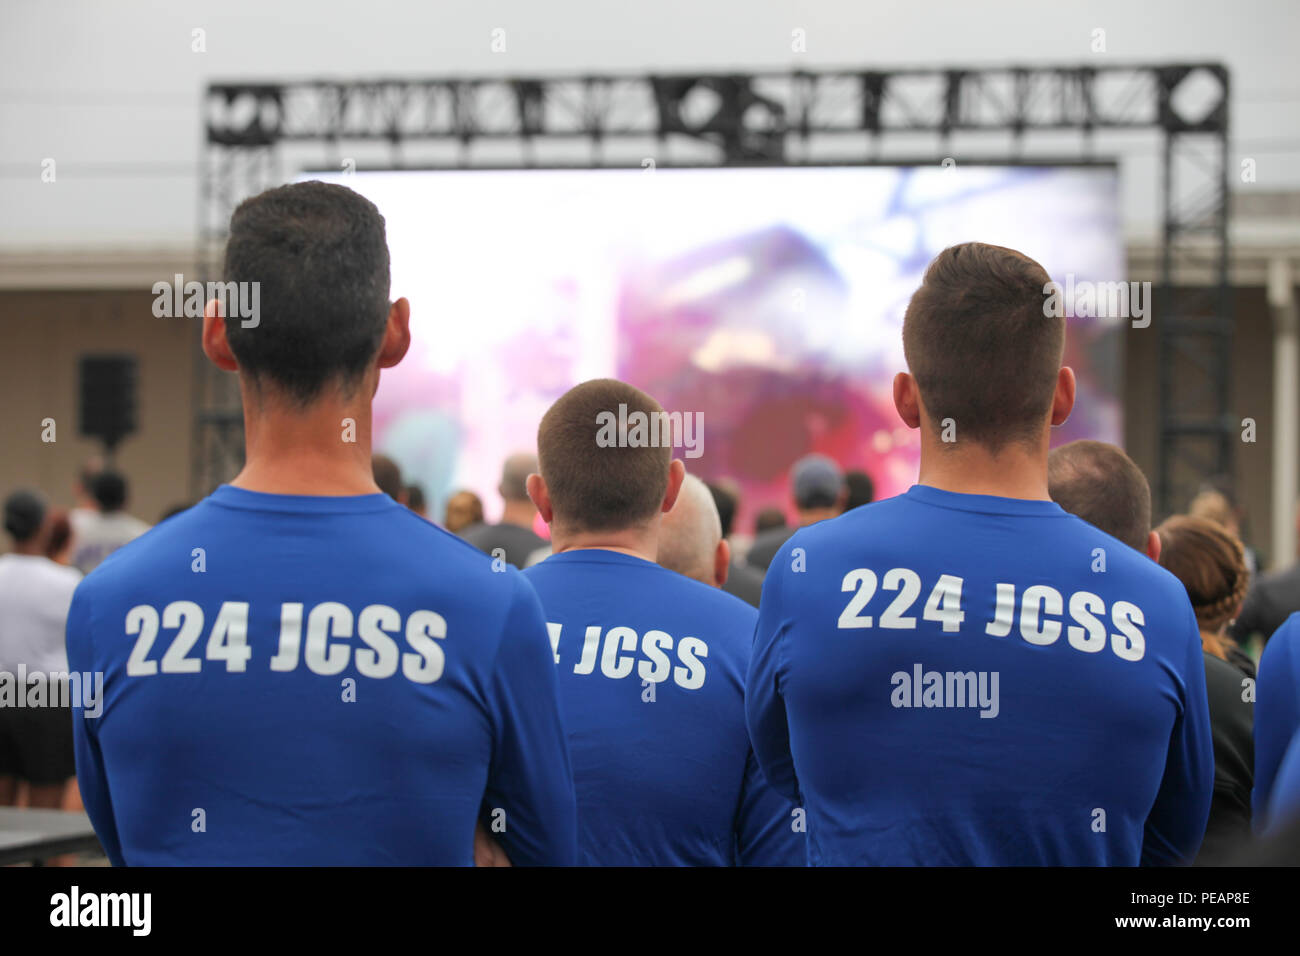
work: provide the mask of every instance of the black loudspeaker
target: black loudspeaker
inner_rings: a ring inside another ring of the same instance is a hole
[[[80,360],[80,415],[79,428],[81,436],[97,438],[103,441],[107,449],[111,450],[125,437],[136,430],[136,404],[137,362],[135,356],[83,356]]]

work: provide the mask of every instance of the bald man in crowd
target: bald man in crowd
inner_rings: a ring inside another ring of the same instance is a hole
[[[722,588],[728,578],[730,559],[730,546],[723,537],[721,520],[713,496],[705,482],[692,475],[686,475],[674,507],[662,518],[657,562],[663,567],[713,587]]]
[[[480,524],[462,533],[463,539],[493,557],[503,557],[506,562],[518,568],[526,567],[529,556],[546,546],[547,542],[532,530],[537,512],[526,491],[528,476],[538,470],[537,456],[529,451],[511,454],[503,464],[502,475],[498,488],[505,504],[501,520],[498,524]]]

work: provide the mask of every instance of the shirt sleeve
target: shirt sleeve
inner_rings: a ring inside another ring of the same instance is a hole
[[[796,804],[802,803],[790,748],[788,721],[783,691],[785,677],[784,636],[788,624],[781,598],[782,582],[785,571],[785,556],[789,549],[788,543],[773,560],[765,579],[746,682],[745,697],[746,720],[754,752],[763,775],[777,793]]]
[[[91,712],[84,708],[80,699],[73,701],[73,725],[76,772],[82,801],[97,836],[112,865],[126,866],[115,821],[106,771],[100,748],[98,732],[105,713],[102,695]],[[93,653],[89,594],[83,584],[75,590],[68,614],[65,635],[69,672],[92,674],[102,670]]]
[[[507,572],[514,580],[514,594],[491,677],[494,743],[484,806],[492,834],[500,841],[513,865],[573,865],[576,860],[576,803],[569,752],[559,709],[554,659],[539,599],[520,573],[512,569]],[[504,829],[493,826],[498,808],[504,812]]]
[[[1177,865],[1189,862],[1195,857],[1204,837],[1214,788],[1214,756],[1202,649],[1194,614],[1189,603],[1185,607],[1185,646],[1181,655],[1183,687],[1182,710],[1174,724],[1161,785],[1145,825],[1141,864],[1159,866]]]
[[[736,827],[737,864],[741,866],[805,866],[807,862],[804,829],[794,806],[774,790],[766,781],[751,750],[747,755],[744,781]]]
[[[1300,727],[1300,659],[1297,655],[1296,645],[1300,640],[1300,612],[1292,615],[1274,634],[1265,647],[1259,663],[1256,696],[1254,732],[1255,752],[1255,773],[1252,800],[1256,832],[1267,826],[1269,802],[1277,773],[1288,746]]]

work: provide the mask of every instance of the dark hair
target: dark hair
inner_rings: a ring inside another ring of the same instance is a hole
[[[120,510],[126,503],[128,492],[128,484],[126,478],[120,473],[107,468],[95,476],[92,482],[91,491],[92,495],[102,512],[109,513]]]
[[[1160,563],[1183,583],[1202,632],[1203,649],[1225,660],[1228,645],[1215,633],[1238,612],[1246,594],[1250,576],[1246,566],[1243,544],[1211,520],[1183,515],[1168,518],[1156,530],[1161,541]]]
[[[706,486],[713,497],[720,519],[723,537],[727,538],[731,534],[738,502],[736,494],[718,482],[705,482]]]
[[[967,243],[947,248],[932,261],[905,312],[903,327],[904,353],[932,426],[940,430],[945,419],[953,419],[958,441],[974,441],[996,452],[1009,443],[1032,441],[1040,434],[1051,406],[1064,346],[1065,320],[1048,308],[1048,275],[1041,265],[1016,250],[982,243]]]
[[[399,499],[404,487],[400,467],[395,460],[385,455],[376,454],[372,456],[372,469],[375,482],[383,492],[395,500]]]
[[[667,487],[672,452],[671,437],[653,444],[639,441],[631,427],[623,431],[618,423],[642,420],[639,412],[662,433],[661,407],[651,396],[626,383],[612,379],[597,379],[575,386],[558,399],[544,415],[538,429],[539,469],[547,487],[557,522],[576,531],[604,531],[624,529],[649,520],[660,510]],[[611,430],[611,415],[617,425]]]
[[[61,509],[52,511],[48,519],[49,535],[45,545],[45,555],[52,560],[56,559],[66,548],[71,538],[72,532],[68,511]]]
[[[787,526],[787,519],[783,510],[776,506],[767,506],[760,510],[755,519],[755,529],[757,533],[776,528],[783,528]]]
[[[1079,440],[1053,449],[1048,455],[1048,482],[1050,497],[1065,510],[1145,554],[1151,524],[1151,497],[1148,481],[1142,472],[1123,450],[1111,444],[1089,440]]]
[[[258,323],[247,328],[233,317],[226,325],[227,339],[241,371],[259,385],[265,380],[296,405],[306,406],[328,385],[336,382],[348,393],[373,360],[382,340],[389,310],[390,264],[383,217],[369,200],[342,186],[307,181],[271,189],[241,203],[231,217],[224,271],[227,283],[259,283]]]
[[[17,543],[24,543],[33,539],[42,530],[47,514],[47,508],[44,498],[38,492],[27,490],[19,490],[14,492],[5,500],[3,510],[4,527]]]
[[[847,491],[845,510],[847,510],[871,503],[874,499],[874,483],[869,474],[861,470],[848,470],[844,476],[844,481]]]
[[[426,508],[426,497],[422,488],[418,484],[406,485],[406,504],[412,511],[421,512]]]

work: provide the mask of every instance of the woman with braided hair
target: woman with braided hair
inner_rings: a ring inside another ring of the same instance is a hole
[[[1180,515],[1168,519],[1155,529],[1161,541],[1159,563],[1177,577],[1184,584],[1198,621],[1204,651],[1232,664],[1251,678],[1255,678],[1256,666],[1254,660],[1228,635],[1227,630],[1241,607],[1250,579],[1242,543],[1221,527],[1207,519]]]
[[[1215,783],[1209,820],[1197,863],[1216,863],[1232,857],[1249,840],[1251,832],[1251,794],[1254,782],[1253,710],[1255,663],[1226,632],[1240,608],[1250,580],[1242,543],[1214,522],[1199,517],[1177,516],[1167,520],[1155,529],[1160,540],[1159,563],[1182,581],[1197,619],[1205,658],[1206,680],[1215,763]]]

